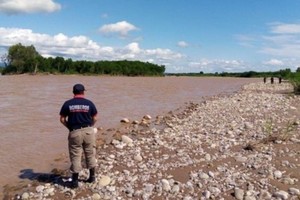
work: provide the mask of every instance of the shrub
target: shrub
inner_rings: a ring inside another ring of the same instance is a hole
[[[300,73],[295,73],[294,76],[290,77],[289,80],[291,84],[292,84],[294,89],[294,93],[299,95],[300,93]]]

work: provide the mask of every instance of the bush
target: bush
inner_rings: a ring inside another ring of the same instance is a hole
[[[300,94],[300,73],[298,72],[296,73],[292,76],[289,78],[290,83],[292,84],[294,89],[294,93],[298,95]]]

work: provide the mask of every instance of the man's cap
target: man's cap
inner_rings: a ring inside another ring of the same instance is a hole
[[[81,92],[85,91],[85,89],[84,85],[80,84],[75,84],[73,87],[73,92],[74,94],[83,93]]]

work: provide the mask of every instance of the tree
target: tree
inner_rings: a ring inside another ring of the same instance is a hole
[[[38,57],[40,56],[33,45],[29,46],[24,46],[20,43],[17,44],[12,46],[11,46],[8,51],[7,57],[5,58],[7,66],[10,69],[7,71],[15,71],[16,73],[35,72],[37,71],[38,63]]]

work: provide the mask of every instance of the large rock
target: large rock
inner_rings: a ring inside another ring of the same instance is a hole
[[[105,186],[109,185],[111,181],[111,178],[108,176],[102,176],[100,180],[99,181],[99,185],[104,187]]]

